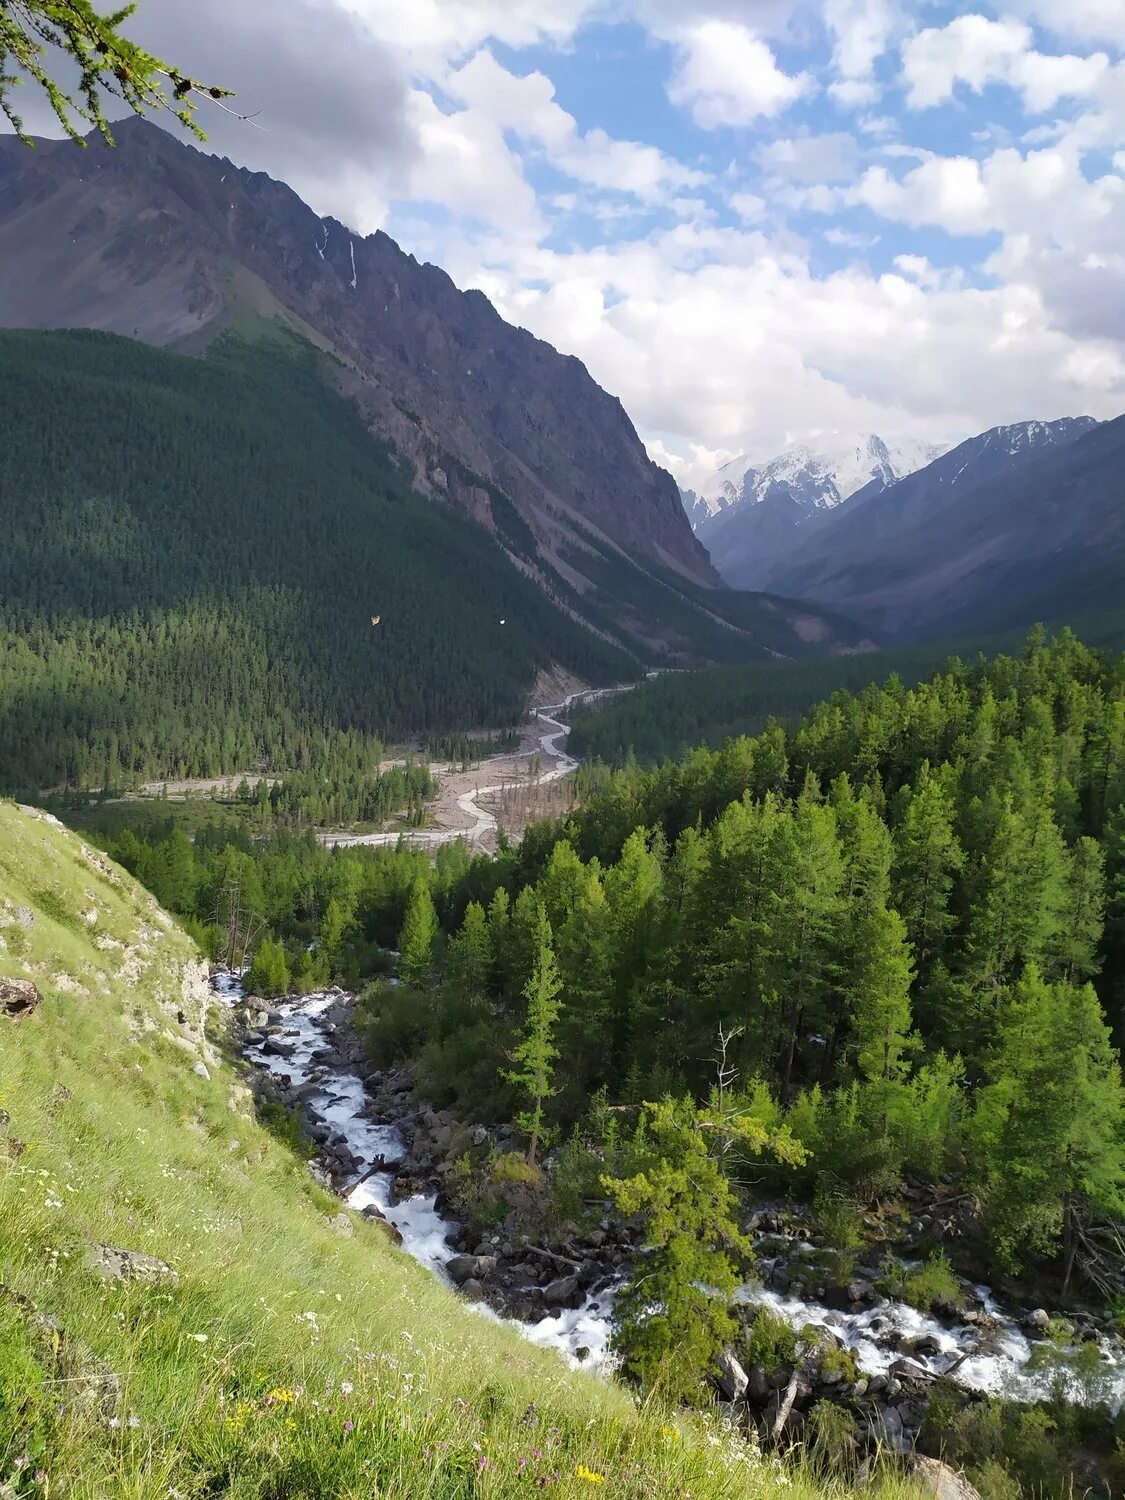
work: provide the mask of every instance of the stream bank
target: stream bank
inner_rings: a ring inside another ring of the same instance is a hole
[[[485,1316],[503,1318],[534,1344],[554,1348],[573,1366],[604,1374],[614,1367],[610,1344],[614,1292],[645,1258],[636,1229],[608,1216],[560,1238],[525,1232],[518,1212],[484,1228],[458,1222],[457,1165],[467,1153],[511,1157],[517,1145],[512,1129],[468,1124],[419,1100],[406,1069],[373,1070],[352,1024],[355,998],[338,989],[274,1004],[244,996],[237,977],[219,974],[212,982],[220,999],[235,1011],[235,1026],[260,1100],[294,1111],[317,1152],[309,1169],[353,1211],[363,1214]],[[759,1281],[744,1287],[738,1300],[741,1335],[725,1356],[716,1382],[722,1414],[734,1425],[776,1445],[816,1441],[826,1411],[845,1423],[844,1448],[859,1467],[879,1450],[907,1456],[935,1447],[928,1426],[935,1405],[971,1412],[976,1401],[993,1396],[1022,1407],[1060,1395],[1110,1432],[1096,1413],[1125,1404],[1125,1346],[1088,1320],[1074,1328],[1070,1352],[1086,1355],[1080,1372],[1041,1358],[1050,1321],[1043,1310],[1002,1307],[988,1287],[963,1283],[964,1305],[923,1312],[879,1290],[879,1265],[861,1254],[845,1285],[836,1285],[802,1210],[791,1204],[759,1208],[744,1225],[755,1245]],[[765,1313],[768,1349],[763,1349],[761,1314]]]

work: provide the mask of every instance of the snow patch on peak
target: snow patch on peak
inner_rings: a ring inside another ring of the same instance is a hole
[[[696,529],[725,509],[785,498],[803,512],[831,509],[873,483],[880,489],[925,466],[945,452],[948,447],[908,436],[885,438],[877,434],[852,435],[828,432],[817,434],[812,440],[792,444],[776,456],[757,462],[742,454],[726,462],[684,505]]]

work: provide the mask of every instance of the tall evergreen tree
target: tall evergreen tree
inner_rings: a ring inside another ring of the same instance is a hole
[[[403,923],[399,941],[399,975],[406,984],[419,988],[428,984],[432,976],[435,944],[439,929],[438,920],[428,885],[424,879],[418,877],[412,888]]]
[[[1068,1279],[1076,1252],[1079,1217],[1085,1207],[1106,1214],[1125,1210],[1125,1095],[1119,1063],[1092,987],[1047,983],[1032,965],[1005,1007],[989,1085],[981,1091],[973,1127],[989,1227],[996,1252],[1006,1266],[1016,1269],[1037,1253],[1049,1253],[1063,1241]]]
[[[516,1085],[527,1101],[516,1122],[528,1137],[528,1162],[534,1165],[544,1128],[544,1104],[554,1093],[554,1065],[559,1053],[555,1043],[555,1030],[560,1008],[559,997],[561,985],[553,947],[551,927],[541,902],[538,909],[535,933],[535,949],[531,973],[524,991],[527,1007],[525,1018],[513,1055],[514,1067],[506,1073],[507,1080]]]

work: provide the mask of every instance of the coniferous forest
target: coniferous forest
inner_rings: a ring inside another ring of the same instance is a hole
[[[1037,632],[1020,654],[969,667],[958,660],[912,690],[896,679],[817,705],[792,734],[777,726],[651,769],[622,768],[565,823],[539,825],[491,858],[448,845],[434,862],[416,851],[324,851],[310,838],[254,842],[230,829],[196,839],[124,835],[111,848],[220,955],[229,935],[222,902],[234,883],[271,941],[261,983],[275,994],[301,973],[357,981],[380,965],[380,946],[401,946],[399,989],[377,989],[369,1002],[373,1045],[382,1061],[410,1059],[428,1091],[482,1118],[527,1118],[526,1081],[517,1083],[510,1061],[540,1028],[535,1127],[544,1139],[584,1138],[594,1112],[660,1098],[707,1102],[719,1037],[738,1083],[739,1110],[800,1149],[760,1168],[767,1179],[811,1197],[827,1189],[867,1202],[912,1177],[967,1176],[981,1197],[990,1255],[1010,1271],[1046,1265],[1060,1281],[1081,1278],[1083,1227],[1125,1208],[1125,1097],[1116,1055],[1125,1001],[1125,660],[1090,651],[1067,631],[1051,642]],[[558,979],[548,1005],[529,1004],[545,965]]]
[[[227,336],[200,361],[99,333],[0,332],[0,787],[10,791],[259,770],[370,772],[384,738],[517,721],[537,667],[558,664],[602,681],[635,672],[633,660],[565,616],[510,563],[485,530],[414,494],[347,402],[324,383],[312,347],[280,335],[252,343]]]

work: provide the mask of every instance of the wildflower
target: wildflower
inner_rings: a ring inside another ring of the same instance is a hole
[[[344,1379],[340,1384],[339,1388],[342,1395],[347,1396],[351,1395],[354,1389],[353,1383]]]
[[[682,1436],[680,1432],[677,1428],[665,1425],[660,1428],[661,1435],[672,1442],[676,1442],[680,1441]]]
[[[140,1426],[140,1419],[135,1415],[130,1415],[127,1420],[128,1427],[132,1429],[138,1429]]]
[[[351,1420],[347,1420],[343,1425],[343,1430],[346,1435],[354,1431],[354,1422]]]
[[[586,1465],[579,1463],[576,1467],[576,1477],[585,1482],[595,1485],[605,1484],[605,1476],[587,1467]]]
[[[201,1343],[205,1343],[209,1341],[209,1335],[201,1332],[197,1332],[190,1335],[190,1338],[195,1341]]]
[[[296,1401],[297,1395],[294,1391],[283,1387],[274,1387],[265,1398],[266,1403],[270,1405],[288,1405]]]

